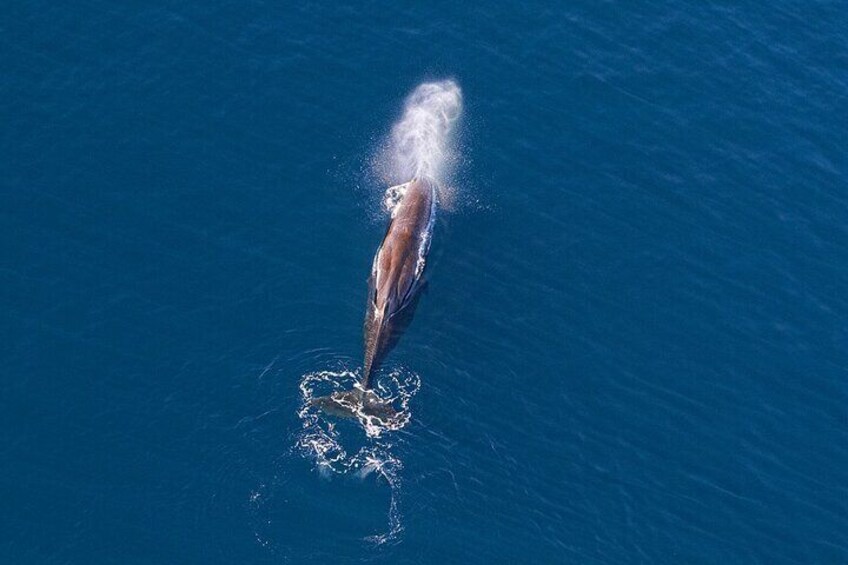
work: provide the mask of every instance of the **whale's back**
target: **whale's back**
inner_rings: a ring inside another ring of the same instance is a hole
[[[372,270],[373,284],[372,298],[377,317],[390,317],[405,307],[411,298],[419,281],[428,249],[434,216],[435,190],[431,180],[417,179],[410,183],[402,199],[396,207],[382,243],[376,254]]]
[[[362,385],[368,389],[372,369],[379,363],[379,357],[389,349],[393,330],[392,318],[412,302],[420,284],[435,218],[435,185],[429,179],[415,179],[409,183],[401,200],[395,207],[385,236],[375,256],[369,281],[369,299],[365,322],[365,353]]]

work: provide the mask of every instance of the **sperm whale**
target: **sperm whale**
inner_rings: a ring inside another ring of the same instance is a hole
[[[372,375],[379,365],[383,357],[394,344],[404,324],[409,322],[401,314],[411,310],[421,288],[436,215],[436,181],[422,176],[389,190],[400,192],[403,196],[393,209],[386,233],[374,257],[368,287],[368,301],[364,326],[364,366],[361,380],[353,389],[314,399],[312,403],[331,415],[375,417],[381,420],[390,420],[396,413],[391,403],[383,401],[372,391]]]

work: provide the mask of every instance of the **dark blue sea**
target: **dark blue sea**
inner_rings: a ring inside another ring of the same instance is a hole
[[[827,1],[448,3],[124,2],[5,2],[0,12],[0,564],[550,563],[848,563],[848,6]],[[312,385],[349,386],[361,372],[367,277],[389,219],[380,199],[391,181],[383,161],[409,94],[421,84],[449,80],[462,92],[443,180],[454,200],[440,209],[415,317],[374,377],[404,397],[408,422],[372,435],[359,423],[309,411]]]

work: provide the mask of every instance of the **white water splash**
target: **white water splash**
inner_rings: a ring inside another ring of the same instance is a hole
[[[402,461],[391,453],[393,445],[386,432],[396,431],[404,427],[410,420],[409,402],[420,388],[420,379],[416,374],[396,369],[383,375],[375,382],[374,391],[382,400],[390,402],[399,407],[399,417],[387,423],[362,414],[357,416],[367,435],[364,445],[357,435],[345,436],[344,424],[312,404],[312,399],[338,391],[349,390],[359,382],[359,374],[349,371],[321,371],[305,375],[300,382],[302,402],[298,415],[303,426],[297,437],[296,446],[301,455],[313,461],[319,473],[325,476],[353,474],[363,479],[373,474],[388,484],[391,490],[391,498],[388,519],[388,531],[382,534],[369,536],[366,540],[379,545],[396,539],[403,529],[399,507]]]
[[[462,112],[462,91],[453,79],[420,84],[406,99],[402,116],[394,125],[375,162],[375,167],[381,180],[393,187],[387,190],[384,202],[390,212],[403,195],[405,183],[416,177],[428,177],[436,181],[438,188],[438,198],[441,205],[450,207],[455,197],[450,181],[450,173],[459,160],[456,139],[457,123]]]

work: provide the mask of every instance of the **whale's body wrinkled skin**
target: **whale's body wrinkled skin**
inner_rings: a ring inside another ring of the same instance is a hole
[[[395,317],[413,301],[420,286],[430,244],[435,216],[436,195],[434,182],[427,179],[415,179],[409,183],[402,198],[393,210],[392,217],[385,236],[374,258],[369,284],[369,293],[364,332],[365,342],[365,352],[362,385],[366,390],[370,387],[370,378],[389,342],[395,329]]]
[[[436,214],[436,184],[428,178],[417,178],[392,190],[399,188],[403,195],[392,211],[391,220],[381,244],[374,257],[369,283],[368,301],[364,326],[364,367],[361,381],[351,390],[313,399],[312,404],[335,416],[359,416],[374,417],[389,422],[398,415],[391,403],[381,400],[371,388],[371,378],[383,357],[393,345],[403,324],[408,322],[400,314],[413,304],[421,287]]]

